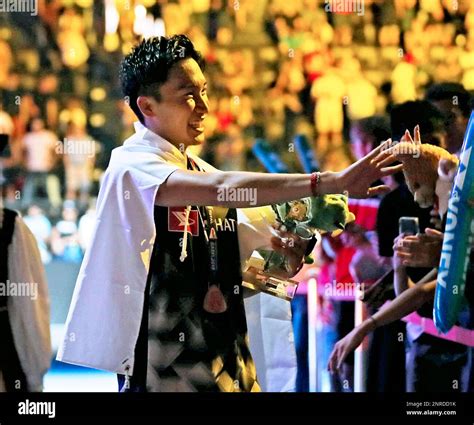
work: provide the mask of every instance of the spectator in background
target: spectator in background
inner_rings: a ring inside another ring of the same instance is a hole
[[[27,284],[30,292],[22,296],[13,296],[4,291],[0,296],[0,334],[2,338],[2,347],[0,351],[0,392],[41,392],[43,388],[43,378],[50,365],[52,352],[51,348],[48,289],[44,271],[35,239],[16,211],[1,208],[0,214],[0,281],[6,285]]]
[[[0,282],[4,285],[0,295],[0,334],[2,341],[0,352],[0,392],[33,392],[42,391],[43,385],[43,377],[49,367],[51,360],[51,346],[48,290],[43,266],[41,262],[36,240],[17,212],[1,207],[0,212]],[[9,287],[15,291],[10,293]],[[0,153],[4,149],[0,146]],[[24,289],[19,288],[20,284]]]
[[[416,324],[408,323],[406,327],[409,346],[407,353],[406,372],[406,391],[420,391],[424,392],[435,391],[434,382],[432,378],[436,372],[433,366],[431,370],[426,366],[436,364],[446,370],[450,368],[460,371],[462,364],[467,362],[468,357],[467,348],[455,343],[443,340],[424,333],[422,328]],[[384,197],[380,205],[377,226],[380,244],[380,255],[388,257],[394,257],[393,245],[395,238],[399,235],[398,222],[401,216],[419,217],[420,233],[424,233],[426,228],[430,226],[430,210],[420,208],[415,202],[406,185],[402,180],[399,187]],[[393,139],[398,141],[407,128],[411,130],[418,122],[421,132],[421,142],[445,147],[446,134],[445,127],[445,118],[437,108],[427,101],[414,101],[395,106],[392,111],[391,120]],[[432,268],[425,268],[404,267],[404,272],[412,282],[417,282],[429,272]],[[418,315],[432,319],[433,304],[429,303],[418,310]],[[439,380],[440,386],[436,388],[440,391],[451,391]]]
[[[430,211],[419,207],[415,202],[404,181],[403,175],[397,175],[396,178],[399,183],[398,187],[383,198],[380,205],[377,220],[377,227],[379,242],[379,252],[381,256],[389,258],[393,257],[393,242],[400,232],[398,223],[401,216],[407,216],[418,217],[420,221],[420,231],[424,232],[425,228],[430,226]],[[418,124],[422,135],[422,143],[428,143],[444,147],[446,134],[444,127],[444,116],[432,105],[426,101],[411,101],[394,107],[391,114],[392,140],[400,140],[406,129],[411,129]],[[425,269],[409,269],[408,273],[412,280],[417,281],[423,277],[429,270]]]
[[[382,141],[390,138],[390,121],[387,117],[375,115],[373,116],[357,120],[352,122],[350,130],[350,146],[352,154],[356,160],[360,159],[374,148]],[[391,175],[386,177],[382,178],[384,184],[395,189],[396,183]]]
[[[66,200],[76,201],[79,196],[80,205],[87,206],[91,187],[96,156],[96,142],[87,133],[83,122],[71,120],[69,123],[65,140],[63,146],[64,152],[63,159],[66,177]]]
[[[24,136],[23,143],[23,148],[25,157],[26,179],[23,191],[22,207],[26,208],[34,202],[38,202],[37,197],[38,188],[46,188],[47,201],[50,203],[45,205],[50,206],[55,209],[60,207],[61,203],[60,185],[58,177],[53,174],[53,169],[56,163],[57,157],[56,149],[58,145],[58,137],[53,133],[45,128],[43,119],[39,118],[34,118],[30,124],[30,131]]]
[[[64,204],[62,214],[62,219],[53,228],[51,239],[51,247],[55,256],[64,261],[68,262],[81,263],[83,254],[79,243],[79,238],[77,221],[78,217],[78,212],[73,201],[65,201]]]
[[[377,91],[376,87],[366,78],[364,76],[361,70],[359,61],[355,61],[353,66],[354,70],[351,76],[346,80],[347,88],[347,108],[348,115],[351,120],[361,119],[375,115],[376,111]]]
[[[361,226],[355,223],[349,223],[341,236],[344,246],[356,248],[349,265],[349,270],[357,283],[370,286],[387,272],[389,268],[378,255],[378,247],[377,236],[373,232],[369,232]]]
[[[306,81],[303,73],[302,56],[298,54],[289,60],[284,62],[281,66],[275,89],[279,94],[284,104],[284,116],[285,132],[283,142],[285,147],[292,140],[296,130],[297,119],[303,113],[303,106],[300,100],[300,93],[305,87]]]
[[[387,140],[390,136],[390,123],[388,118],[384,116],[374,116],[367,117],[362,119],[353,121],[351,125],[350,134],[351,149],[356,161],[364,156],[380,143],[383,140]]]
[[[339,248],[335,253],[334,259],[335,279],[333,282],[333,290],[334,294],[331,299],[331,303],[334,311],[334,321],[336,340],[347,334],[354,326],[354,295],[353,291],[355,279],[350,270],[350,264],[356,251],[354,247],[344,245],[341,240]],[[354,356],[352,355],[346,358],[337,376],[331,376],[331,387],[333,392],[353,392],[354,386],[353,374],[354,370]]]
[[[83,102],[80,98],[72,97],[65,100],[65,107],[60,111],[59,118],[59,129],[61,134],[68,132],[68,127],[71,122],[73,122],[80,126],[87,126],[87,113]]]
[[[459,156],[463,141],[465,131],[472,109],[472,101],[470,93],[464,88],[462,84],[451,82],[435,84],[429,87],[425,95],[425,99],[432,103],[445,115],[447,136],[446,137],[446,149],[450,152]],[[470,361],[472,364],[474,357],[474,348],[470,347]],[[473,391],[474,380],[472,377],[468,391]],[[474,376],[474,369],[471,365],[471,375]]]
[[[319,364],[325,364],[329,358],[332,348],[339,338],[338,331],[338,317],[335,310],[335,301],[337,301],[337,292],[332,290],[335,282],[337,283],[336,276],[336,265],[335,261],[338,253],[342,245],[341,238],[334,238],[327,234],[322,235],[321,243],[316,246],[316,250],[314,254],[315,261],[318,266],[316,278],[317,282],[318,300],[320,311],[318,319],[321,325],[317,337],[321,344],[318,344],[318,351],[317,355]],[[340,391],[341,384],[335,376],[330,376],[319,367],[318,374],[320,389],[335,387]],[[305,345],[306,350],[305,355],[308,356],[308,345]],[[295,339],[295,343],[298,355],[298,347]],[[298,373],[300,373],[300,368],[298,362]],[[307,307],[305,312],[307,317],[308,312]]]
[[[375,229],[376,217],[380,200],[375,198],[366,200],[349,199],[349,209],[356,215],[356,222],[346,228],[350,233],[340,236],[338,249],[334,251],[335,281],[339,286],[344,286],[351,295],[338,297],[333,296],[331,300],[334,312],[334,316],[336,339],[344,335],[354,326],[354,282],[372,282],[382,274],[385,269],[382,262],[374,252],[375,248],[365,236],[365,231]],[[351,151],[356,160],[362,158],[382,141],[388,139],[390,135],[390,129],[387,118],[375,116],[366,118],[353,122],[350,133],[351,139]],[[342,392],[350,392],[353,388],[353,356],[348,356],[345,360],[338,376],[332,376],[331,382],[333,391]],[[367,267],[368,262],[373,265]]]
[[[346,246],[354,248],[355,252],[350,260],[349,267],[350,272],[357,282],[364,282],[366,291],[369,284],[373,284],[391,265],[391,261],[379,256],[378,240],[377,235],[372,235],[372,231],[375,230],[380,199],[374,198],[366,201],[354,199],[349,200],[350,209],[356,216],[356,222],[349,226],[349,233],[343,237]],[[400,330],[400,322],[389,326],[378,329],[374,332],[373,337],[370,341],[368,349],[367,392],[403,391],[405,387],[404,374],[398,371],[404,367],[404,344],[397,343],[397,337]],[[352,122],[350,132],[350,146],[352,154],[356,160],[362,157],[382,140],[387,140],[391,136],[390,121],[386,116],[372,116]],[[383,182],[393,189],[398,185],[392,177],[392,176],[382,178]]]
[[[413,56],[407,55],[394,67],[391,77],[392,87],[391,94],[395,103],[401,103],[415,100],[417,96],[416,91],[416,80],[417,68],[413,63]]]
[[[37,204],[33,204],[29,206],[27,214],[24,218],[24,221],[35,237],[38,244],[42,262],[46,264],[50,262],[52,258],[51,254],[48,249],[52,230],[52,226],[50,221],[44,214],[43,210]]]
[[[7,135],[6,140],[2,140],[2,144],[0,146],[0,150],[1,148],[3,154],[3,150],[7,149],[9,143],[9,139],[12,134],[14,129],[14,125],[10,115],[2,110],[0,110],[0,134],[3,135]],[[2,161],[2,165],[4,165],[4,161]]]
[[[446,149],[451,153],[458,154],[462,146],[465,131],[471,112],[471,97],[468,91],[459,83],[442,83],[434,84],[429,87],[425,95],[425,99],[439,109],[444,116],[446,121]]]
[[[316,146],[317,154],[324,155],[330,151],[335,150],[342,145],[343,115],[343,98],[346,88],[343,80],[338,74],[337,69],[331,68],[324,75],[315,80],[311,88],[311,96],[316,103],[314,115],[314,119],[318,135]]]
[[[20,174],[20,170],[18,166],[21,160],[21,153],[19,147],[19,143],[15,143],[14,138],[12,141],[12,136],[14,132],[14,124],[12,119],[8,113],[0,109],[0,133],[5,139],[0,149],[3,149],[0,161],[0,182],[3,184],[2,193],[5,189],[6,199],[7,203],[14,203],[15,199],[15,194],[14,192],[18,177]]]

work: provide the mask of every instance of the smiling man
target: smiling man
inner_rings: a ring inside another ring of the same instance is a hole
[[[119,373],[121,391],[260,391],[254,364],[248,348],[247,328],[244,310],[239,243],[238,208],[268,205],[322,193],[340,193],[350,188],[351,196],[365,196],[386,191],[387,187],[369,188],[371,182],[399,170],[400,166],[384,168],[392,159],[379,148],[343,172],[277,175],[245,172],[221,172],[186,151],[187,147],[204,143],[204,120],[209,110],[205,79],[200,56],[186,35],[179,35],[169,38],[161,37],[142,41],[123,61],[121,71],[123,93],[140,122],[135,123],[135,133],[113,152],[99,195],[95,234],[80,271],[67,323],[67,331],[58,355],[59,360]],[[290,278],[299,270],[307,247],[304,241],[295,238],[291,244],[275,236],[272,247],[288,256],[287,267],[281,274]],[[247,189],[258,196],[247,197],[223,196],[230,189]]]

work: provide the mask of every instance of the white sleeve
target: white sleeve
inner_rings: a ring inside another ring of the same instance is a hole
[[[183,168],[171,162],[165,160],[155,155],[151,155],[147,153],[135,154],[135,161],[129,163],[127,168],[119,164],[119,169],[123,172],[128,170],[133,171],[133,178],[140,189],[141,188],[146,188],[150,186],[158,187],[167,180],[170,174],[179,169]]]
[[[238,220],[238,231],[239,247],[242,267],[243,266],[254,250],[263,247],[268,247],[272,244],[270,242],[272,235],[271,226],[276,220],[276,215],[270,205],[262,207],[239,209],[237,210]]]

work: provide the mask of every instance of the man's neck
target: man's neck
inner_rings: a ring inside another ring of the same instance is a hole
[[[162,135],[156,130],[154,129],[150,126],[146,124],[143,124],[147,129],[166,141],[171,144],[181,152],[184,154],[187,147],[183,145],[182,143],[174,142],[171,140]]]

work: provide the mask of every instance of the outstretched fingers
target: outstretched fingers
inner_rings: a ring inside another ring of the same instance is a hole
[[[430,237],[432,237],[437,238],[442,240],[444,236],[444,233],[438,230],[430,228],[426,228],[424,233]]]
[[[389,167],[385,167],[380,169],[382,176],[383,177],[387,176],[392,175],[403,170],[403,164],[399,164],[394,166]]]
[[[370,162],[374,159],[378,157],[377,156],[385,151],[391,146],[392,140],[389,138],[383,142],[378,146],[371,151],[365,158],[366,161]]]
[[[329,358],[328,365],[328,369],[331,373],[335,373],[337,371],[338,367],[338,359],[339,355],[338,351],[338,345],[336,344],[331,353]]]
[[[381,145],[381,149],[377,154],[377,155],[370,160],[370,164],[377,163],[378,163],[386,159],[391,156],[395,158],[396,149],[398,144],[396,143],[392,143],[392,142],[385,144],[385,142]]]
[[[386,151],[385,153],[384,151],[384,155],[379,155],[375,160],[374,158],[373,164],[376,164],[376,167],[379,168],[379,169],[389,165],[398,160],[394,154],[390,152]]]
[[[370,198],[370,196],[382,195],[387,193],[391,190],[389,186],[385,185],[378,185],[380,186],[371,187],[368,189],[367,194]]]

